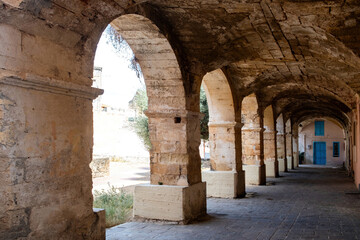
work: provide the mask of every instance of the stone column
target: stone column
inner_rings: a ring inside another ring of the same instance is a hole
[[[242,142],[243,152],[242,156],[243,168],[245,171],[245,178],[246,184],[255,185],[262,185],[266,184],[266,171],[264,161],[264,155],[263,136],[264,128],[257,128],[248,126],[242,128]]]
[[[299,167],[299,140],[298,131],[298,127],[299,126],[295,125],[293,127],[292,133],[293,131],[292,143],[293,141],[293,153],[294,167]]]
[[[285,129],[286,147],[285,149],[286,153],[287,165],[288,169],[294,169],[293,149],[293,147],[292,132],[290,119],[286,122]]]
[[[279,175],[279,166],[277,158],[277,131],[265,130],[264,133],[264,159],[266,167],[266,177],[278,177]]]
[[[210,160],[211,164],[211,170],[202,172],[203,179],[207,184],[207,197],[215,197],[230,198],[243,197],[245,194],[245,174],[242,169],[241,156],[241,123],[231,122],[210,122],[209,125]],[[240,145],[240,149],[236,144]]]
[[[103,92],[97,89],[75,84],[28,74],[24,74],[22,78],[12,73],[7,76],[7,72],[0,70],[0,100],[1,126],[0,135],[1,141],[0,156],[0,203],[2,207],[0,214],[0,235],[6,239],[12,239],[17,238],[26,239],[30,236],[41,239],[53,239],[55,235],[57,239],[105,239],[105,218],[104,211],[99,209],[93,210],[92,185],[92,175],[89,166],[92,159],[93,134],[92,119],[92,99]]]
[[[285,134],[283,133],[279,133],[278,131],[277,136],[277,156],[279,167],[279,172],[287,172],[287,161],[285,153],[285,143],[286,145],[285,138]]]
[[[293,135],[293,155],[294,163],[294,167],[299,167],[299,148],[298,144],[299,138],[298,140],[298,135]]]
[[[167,113],[151,111],[146,113],[149,118],[149,123],[150,139],[152,144],[152,148],[150,152],[150,184],[136,185],[134,195],[134,217],[138,219],[155,219],[173,221],[181,223],[185,223],[202,215],[206,214],[206,186],[205,182],[201,182],[201,162],[199,153],[200,137],[200,113],[190,112],[188,111]]]

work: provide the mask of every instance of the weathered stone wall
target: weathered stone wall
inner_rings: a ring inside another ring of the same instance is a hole
[[[92,136],[92,100],[67,94],[68,89],[46,85],[38,82],[27,87],[28,82],[12,79],[11,84],[1,84],[1,110],[2,114],[1,149],[0,174],[2,183],[0,188],[2,208],[0,212],[1,226],[0,239],[15,239],[24,237],[30,239],[50,239],[54,237],[66,239],[76,238],[97,239],[101,225],[92,208],[92,196],[91,192],[92,178],[89,166],[91,160]],[[56,89],[63,94],[49,93]],[[1,81],[10,80],[1,77]],[[44,89],[31,90],[40,87]]]

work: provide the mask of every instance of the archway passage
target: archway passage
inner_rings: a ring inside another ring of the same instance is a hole
[[[134,218],[142,218],[159,219],[173,221],[186,222],[206,213],[205,190],[205,183],[201,183],[200,160],[198,148],[200,141],[199,120],[200,114],[188,111],[186,107],[186,100],[184,85],[177,59],[168,41],[155,24],[143,16],[131,14],[118,17],[110,23],[130,45],[142,70],[147,91],[148,101],[148,109],[146,113],[149,119],[149,134],[151,143],[150,156],[150,185],[135,186],[134,199]],[[176,204],[180,206],[167,205],[174,193],[177,197]],[[200,194],[196,201],[189,201],[194,191]],[[183,195],[183,190],[188,193]],[[167,212],[173,212],[170,216]]]
[[[65,239],[102,239],[104,230],[101,225],[102,213],[92,209],[90,168],[92,139],[91,101],[101,94],[101,90],[91,88],[94,52],[101,34],[108,24],[119,17],[118,31],[124,31],[140,63],[148,81],[150,130],[153,147],[151,155],[151,185],[143,187],[142,204],[162,215],[142,215],[146,218],[180,221],[195,218],[205,213],[205,185],[201,178],[199,151],[199,89],[204,75],[220,68],[231,87],[236,123],[244,116],[241,143],[236,140],[235,150],[243,146],[241,159],[245,167],[254,170],[255,184],[263,184],[265,172],[263,134],[264,130],[263,111],[271,104],[277,121],[277,151],[280,173],[290,167],[289,176],[296,170],[296,126],[306,118],[333,118],[345,128],[346,168],[358,189],[360,182],[360,147],[359,104],[360,48],[358,42],[360,7],[360,1],[310,1],[306,0],[262,1],[190,1],[168,0],[140,1],[110,0],[86,1],[82,0],[40,1],[2,0],[0,6],[0,97],[1,101],[0,170],[1,175],[0,198],[3,207],[0,212],[1,225],[0,230],[1,238],[50,238],[54,236]],[[159,200],[149,193],[157,192]],[[151,44],[157,38],[158,44]]]
[[[241,141],[241,122],[237,121],[233,98],[230,86],[227,79],[222,70],[219,69],[206,74],[203,79],[203,86],[207,97],[209,109],[209,135],[211,171],[206,171],[202,173],[203,179],[207,184],[207,196],[210,197],[236,198],[245,195],[245,177],[242,168],[241,154],[242,154],[240,145]]]

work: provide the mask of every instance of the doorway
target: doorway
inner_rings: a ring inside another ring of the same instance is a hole
[[[313,163],[319,165],[326,165],[326,142],[314,142],[314,150],[313,159]]]

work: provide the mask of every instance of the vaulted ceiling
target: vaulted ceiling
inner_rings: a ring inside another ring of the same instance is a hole
[[[169,41],[178,59],[185,83],[194,88],[200,84],[202,78],[206,73],[216,69],[222,69],[234,89],[235,99],[239,99],[252,93],[256,93],[262,106],[273,104],[278,114],[283,113],[296,118],[300,118],[305,115],[328,115],[332,117],[345,115],[355,106],[356,94],[360,92],[360,1],[356,0],[213,0],[209,1],[193,0],[150,0],[146,1],[110,0],[26,0],[22,1],[4,0],[0,7],[0,22],[16,25],[27,32],[42,36],[66,47],[78,49],[79,55],[95,51],[97,40],[107,24],[117,17],[127,13],[141,14],[153,21]]]

